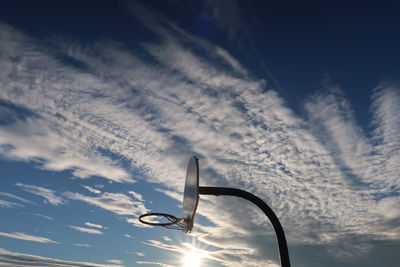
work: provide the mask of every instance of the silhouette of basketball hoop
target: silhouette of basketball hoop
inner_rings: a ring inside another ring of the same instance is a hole
[[[164,213],[150,213],[144,214],[139,217],[139,222],[149,225],[156,226],[160,226],[171,229],[181,230],[186,233],[190,233],[194,224],[194,219],[199,200],[199,195],[232,196],[243,198],[251,202],[259,207],[269,219],[277,236],[278,248],[282,267],[290,267],[289,253],[285,236],[283,229],[278,218],[271,208],[262,200],[256,196],[246,191],[240,189],[223,187],[211,187],[199,186],[199,168],[198,159],[194,156],[190,158],[187,170],[185,185],[184,190],[183,207],[182,205],[183,214],[181,218],[179,218],[173,215]]]

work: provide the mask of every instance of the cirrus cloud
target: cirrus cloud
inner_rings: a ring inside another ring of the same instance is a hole
[[[103,234],[103,232],[99,230],[95,229],[88,228],[75,226],[70,225],[69,227],[75,230],[86,233],[90,234],[94,234],[99,235]]]
[[[29,241],[43,243],[52,243],[59,244],[61,243],[57,242],[45,237],[36,236],[23,233],[19,232],[15,232],[11,233],[0,232],[0,236],[2,236],[17,239]]]

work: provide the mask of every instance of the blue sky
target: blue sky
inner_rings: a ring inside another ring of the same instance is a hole
[[[152,211],[180,215],[186,165],[190,156],[195,155],[200,159],[200,185],[236,187],[252,192],[267,202],[278,215],[286,233],[292,266],[393,266],[399,261],[400,223],[400,147],[399,24],[397,16],[400,6],[394,1],[365,1],[362,5],[338,1],[326,3],[218,1],[176,1],[8,1],[0,3],[0,266],[26,266],[29,262],[41,266],[191,266],[184,263],[185,255],[194,250],[202,255],[202,266],[279,266],[274,234],[264,216],[247,202],[227,197],[201,197],[192,234],[144,226],[138,222],[138,215]]]

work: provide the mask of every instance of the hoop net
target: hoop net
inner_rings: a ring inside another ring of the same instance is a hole
[[[187,222],[184,218],[178,218],[173,215],[164,213],[148,213],[140,216],[139,219],[140,222],[147,225],[157,226],[161,226],[169,229],[180,230],[184,230],[186,226]]]

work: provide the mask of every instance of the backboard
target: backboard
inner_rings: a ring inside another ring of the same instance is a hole
[[[184,190],[183,207],[183,213],[184,225],[183,232],[188,233],[193,229],[194,218],[198,204],[199,198],[199,172],[198,159],[194,156],[192,156],[189,161],[187,171]]]

